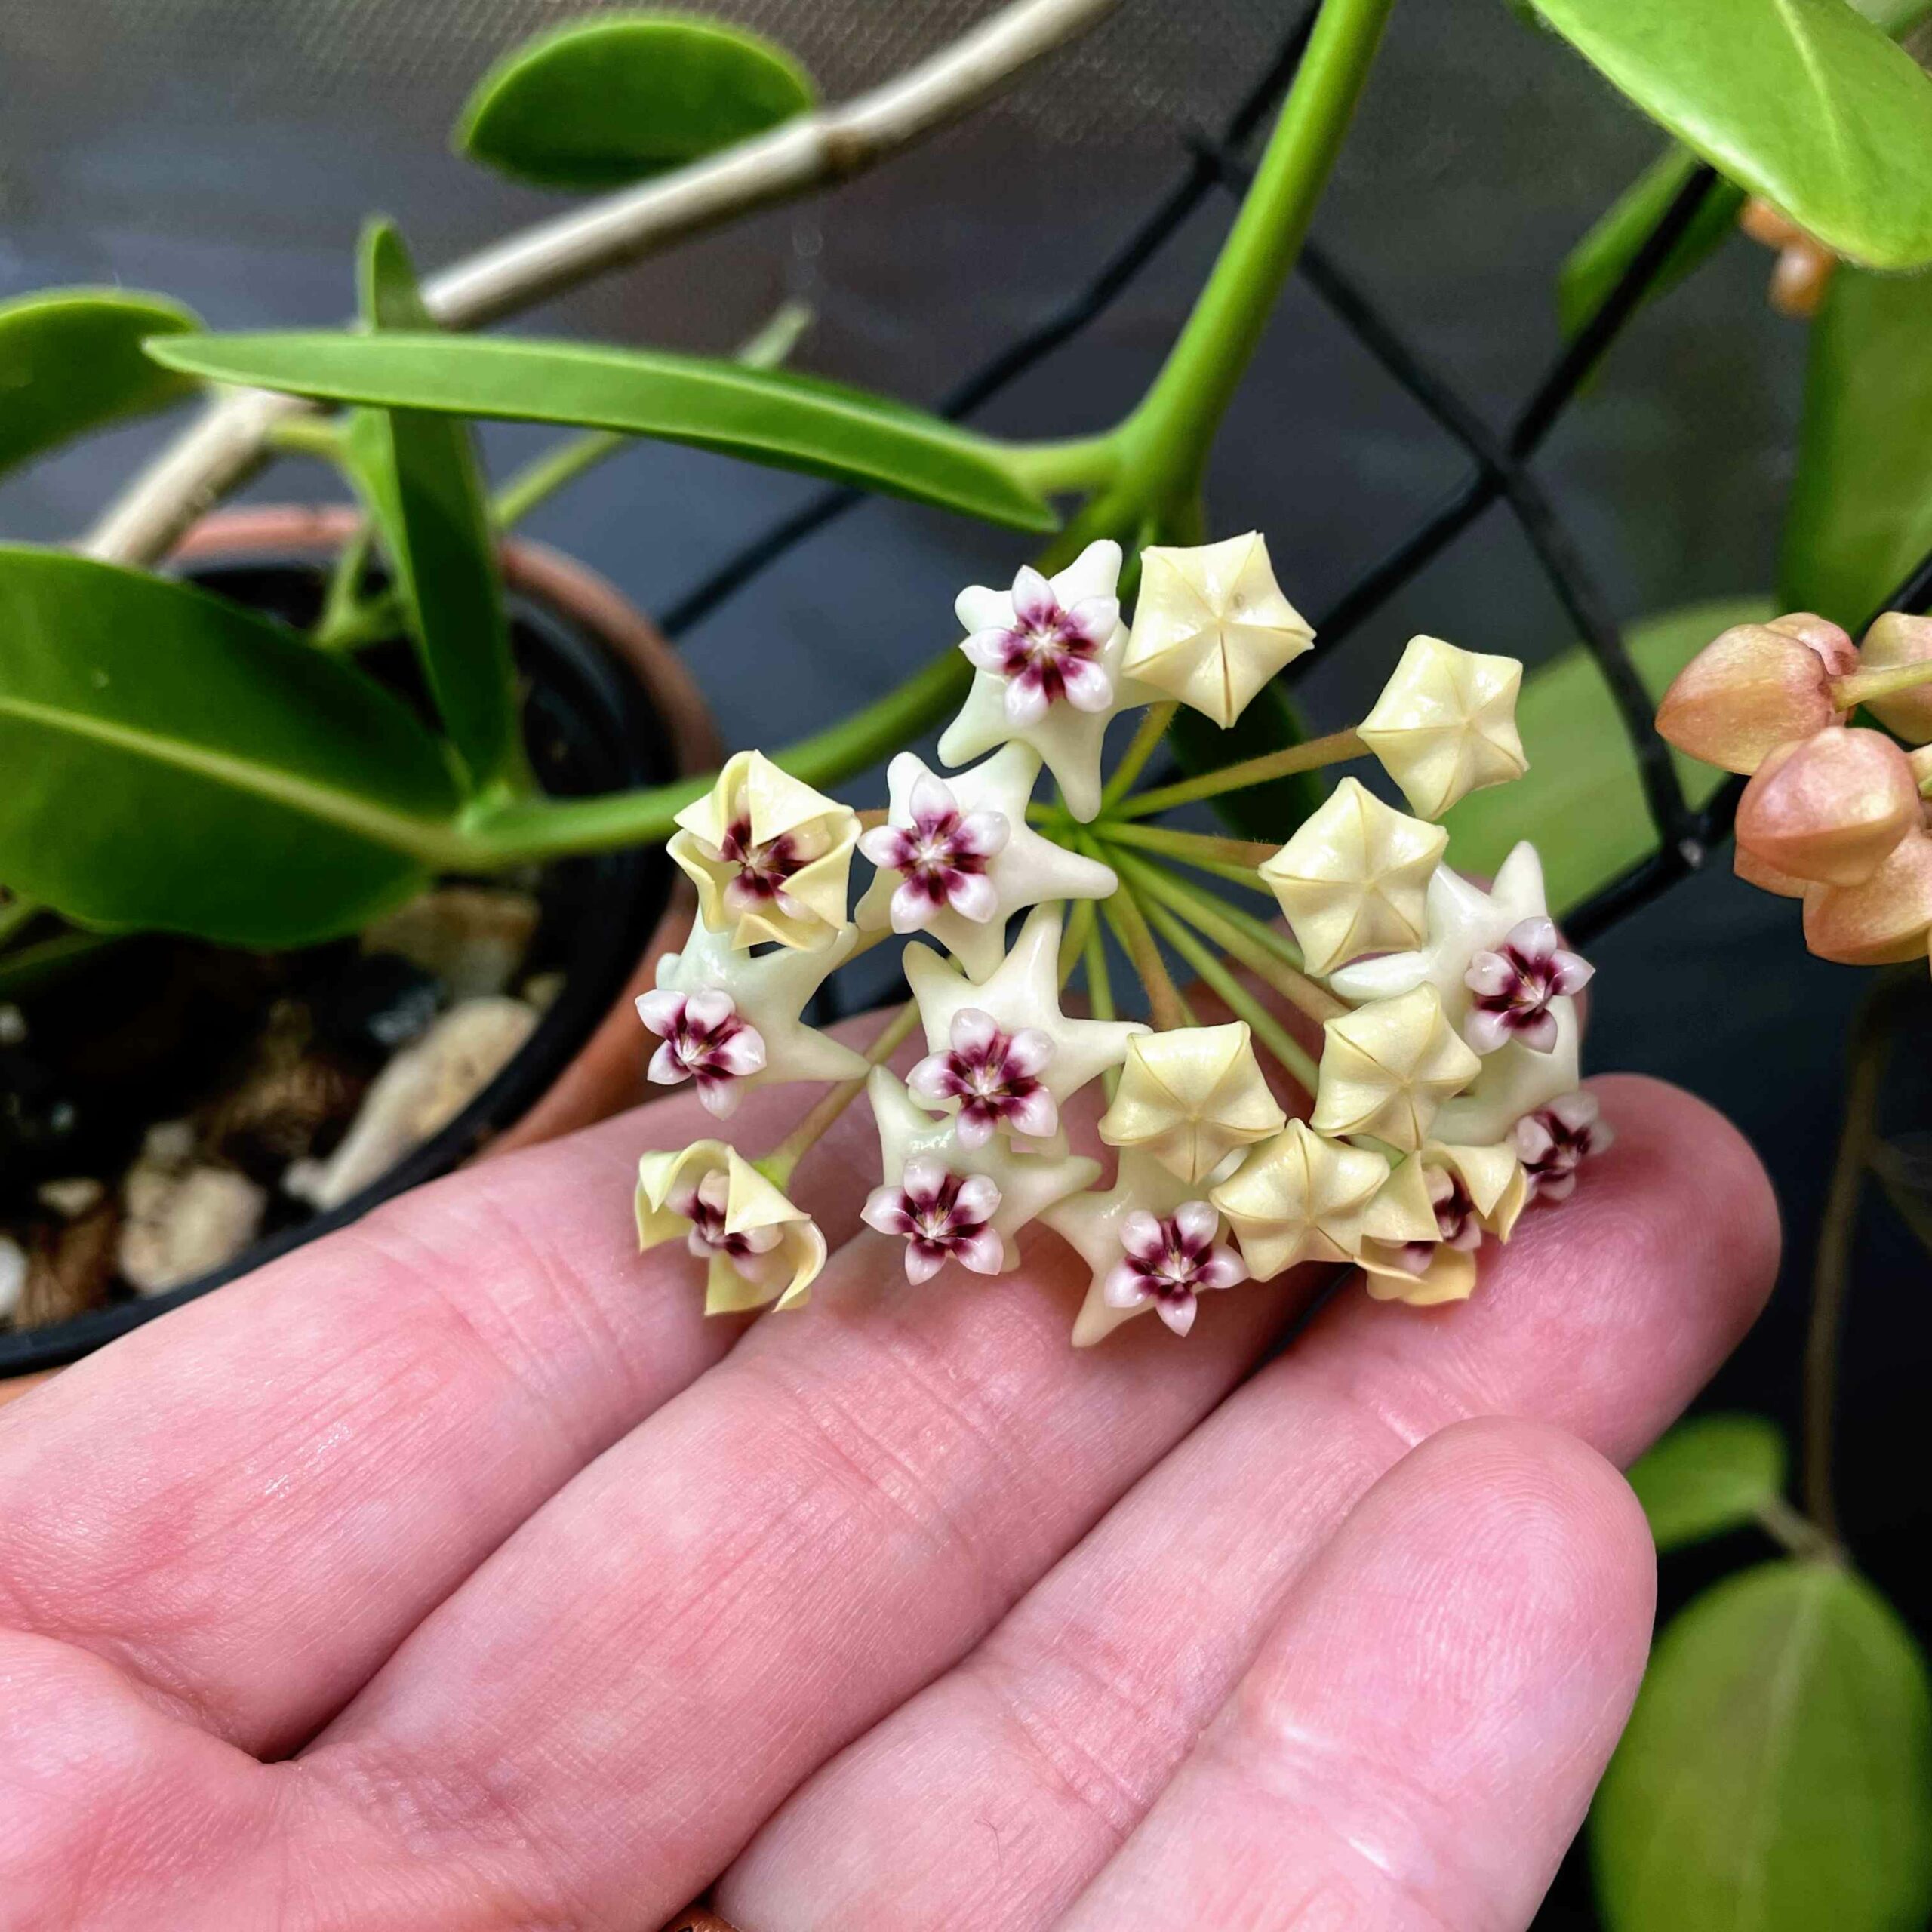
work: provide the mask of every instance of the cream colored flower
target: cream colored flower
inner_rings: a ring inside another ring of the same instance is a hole
[[[1361,1260],[1372,1297],[1426,1306],[1469,1297],[1477,1282],[1478,1252],[1487,1234],[1506,1242],[1528,1198],[1528,1179],[1512,1148],[1504,1145],[1451,1146],[1432,1143],[1398,1164],[1367,1211]]]
[[[711,791],[675,815],[680,829],[666,849],[698,889],[703,922],[710,929],[730,932],[733,945],[743,949],[768,940],[806,950],[826,943],[845,924],[849,868],[860,829],[852,810],[791,777],[757,751],[736,754],[724,767]]]
[[[1394,674],[1359,730],[1359,735],[1398,784],[1413,808],[1426,818],[1437,819],[1467,792],[1521,777],[1527,766],[1514,715],[1522,666],[1513,658],[1469,653],[1431,636],[1412,638]]]
[[[1261,687],[1313,643],[1313,630],[1278,589],[1262,535],[1254,531],[1220,543],[1192,548],[1148,547],[1142,552],[1142,579],[1123,669],[1207,715],[1223,728],[1231,725]]]
[[[641,1252],[683,1235],[691,1254],[708,1262],[706,1313],[735,1312],[772,1303],[780,1309],[801,1304],[826,1260],[827,1244],[817,1223],[732,1148],[718,1140],[706,1139],[680,1150],[647,1153],[640,1159],[635,1209]]]
[[[1266,1086],[1244,1022],[1137,1035],[1129,1041],[1124,1066],[1114,1100],[1099,1124],[1100,1137],[1107,1145],[1144,1150],[1190,1184],[1205,1179],[1228,1154],[1281,1131],[1286,1116]]]
[[[1435,989],[1423,986],[1398,998],[1377,1002],[1327,1022],[1312,1125],[1319,1133],[1369,1135],[1410,1151],[1421,1146],[1440,1105],[1477,1075],[1483,1063],[1451,1028]]]
[[[1122,710],[1152,701],[1155,691],[1126,676],[1121,668],[1128,633],[1120,621],[1117,587],[1123,555],[1118,543],[1104,539],[1091,543],[1051,580],[1023,568],[1010,592],[970,586],[956,599],[955,614],[968,634],[961,647],[977,669],[966,702],[939,741],[939,756],[949,766],[961,765],[1003,743],[1020,742],[1034,749],[1061,788],[1069,809],[1079,820],[1091,820],[1100,810],[1101,747],[1109,721]]]
[[[1296,1119],[1280,1134],[1252,1150],[1235,1174],[1211,1192],[1209,1200],[1225,1214],[1239,1238],[1241,1252],[1255,1278],[1268,1280],[1297,1262],[1340,1263],[1352,1259],[1361,1244],[1366,1209],[1390,1174],[1387,1161],[1378,1154],[1324,1138]]]
[[[1352,777],[1346,777],[1281,850],[1260,866],[1260,875],[1273,891],[1303,952],[1308,971],[1321,975],[1365,952],[1417,946],[1425,939],[1426,890],[1448,842],[1446,830],[1399,813],[1377,798]]]

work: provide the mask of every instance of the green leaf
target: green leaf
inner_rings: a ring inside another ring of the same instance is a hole
[[[610,429],[685,444],[922,501],[1018,528],[1040,531],[1057,527],[1051,507],[1017,475],[1001,445],[897,402],[813,378],[671,353],[505,338],[293,333],[202,337],[153,346],[159,360],[207,377],[346,402]]]
[[[1230,727],[1223,730],[1203,714],[1185,705],[1176,714],[1167,739],[1184,772],[1192,774],[1218,768],[1304,742],[1308,731],[1292,697],[1272,680],[1263,686]],[[1217,795],[1211,802],[1216,815],[1238,836],[1281,843],[1319,805],[1326,793],[1319,774],[1308,771]]]
[[[288,947],[349,932],[422,888],[460,801],[441,748],[401,706],[351,667],[313,650],[293,632],[192,587],[60,552],[0,546],[0,763],[8,796],[0,820],[0,873],[17,892],[91,926],[163,928],[232,943]]]
[[[1577,244],[1558,272],[1557,298],[1560,325],[1565,337],[1575,336],[1598,310],[1700,165],[1696,156],[1674,146],[1660,155]],[[1721,180],[1713,184],[1688,225],[1666,257],[1646,291],[1644,300],[1654,300],[1694,271],[1731,233],[1746,197],[1734,184]]]
[[[1742,188],[1764,198],[1835,251],[1878,268],[1908,269],[1932,260],[1932,80],[1872,21],[1839,0],[1535,0],[1543,17],[1637,106]]]
[[[721,23],[688,16],[641,13],[606,14],[543,32],[515,49],[486,75],[466,106],[454,139],[458,151],[508,174],[543,186],[595,191],[623,185],[688,162],[767,131],[811,108],[817,97],[810,78],[787,53],[762,37]]]
[[[1814,610],[1847,626],[1861,624],[1932,545],[1932,273],[1907,278],[1879,277],[1846,266],[1835,275],[1813,328],[1797,471],[1787,504],[1780,555],[1780,608]]]
[[[1649,1520],[1654,1540],[1660,1552],[1677,1549],[1755,1522],[1762,1508],[1780,1499],[1786,1478],[1787,1459],[1783,1438],[1774,1423],[1759,1416],[1739,1414],[1698,1417],[1674,1429],[1630,1469],[1628,1478]]]
[[[512,661],[486,497],[468,424],[448,415],[380,409],[358,411],[349,431],[349,454],[397,578],[426,679],[463,765],[476,789],[488,789],[515,771],[521,755]],[[364,316],[372,330],[425,331],[433,326],[420,299],[406,248],[392,224],[374,222],[364,236],[360,264]]]
[[[1893,1611],[1862,1579],[1829,1563],[1777,1562],[1730,1579],[1698,1598],[1666,1630],[1591,1815],[1590,1838],[1600,1904],[1610,1932],[1919,1932],[1932,1908],[1932,1701],[1924,1661]]]
[[[1616,878],[1654,849],[1656,841],[1635,762],[1612,697],[1588,652],[1579,645],[1534,669],[1525,678],[1517,713],[1530,769],[1518,783],[1470,794],[1447,814],[1452,862],[1466,871],[1492,875],[1518,840],[1533,838],[1543,854],[1550,906],[1560,914]],[[1765,599],[1724,599],[1688,607],[1630,626],[1625,642],[1647,691],[1658,698],[1690,657],[1726,627],[1771,614]],[[1687,798],[1700,805],[1724,781],[1723,774],[1681,755],[1673,755]]]
[[[143,352],[144,340],[199,329],[201,324],[193,312],[163,297],[108,289],[74,289],[39,292],[0,306],[0,472],[85,432],[166,407],[193,392],[198,385],[178,372],[158,367]]]

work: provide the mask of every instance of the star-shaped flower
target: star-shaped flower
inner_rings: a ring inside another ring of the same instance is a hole
[[[1522,666],[1512,658],[1469,653],[1431,636],[1412,638],[1395,672],[1358,731],[1420,814],[1435,820],[1469,791],[1519,777],[1527,768],[1514,717]]]
[[[1389,1163],[1380,1155],[1324,1138],[1294,1119],[1284,1132],[1253,1149],[1235,1174],[1213,1190],[1209,1199],[1225,1214],[1240,1240],[1241,1252],[1257,1279],[1269,1279],[1299,1262],[1340,1263],[1352,1259],[1361,1246],[1366,1208],[1389,1177]]]
[[[800,1021],[800,1015],[823,981],[850,955],[857,942],[856,931],[848,925],[830,944],[811,952],[782,950],[755,955],[736,950],[728,933],[697,926],[682,952],[660,958],[656,989],[635,1002],[645,1026],[664,1040],[651,1059],[647,1075],[655,1084],[674,1084],[693,1078],[700,1100],[715,1116],[728,1117],[743,1092],[756,1086],[804,1081],[841,1081],[863,1076],[869,1064],[862,1055]]]
[[[1483,1066],[1479,1057],[1452,1031],[1434,988],[1424,986],[1396,998],[1377,1001],[1326,1022],[1312,1127],[1329,1134],[1371,1136],[1409,1151],[1420,1147],[1441,1104],[1472,1080]]]
[[[1024,815],[1041,768],[1038,752],[1016,743],[977,765],[942,781],[914,754],[899,753],[888,766],[888,825],[863,835],[860,848],[881,869],[856,906],[854,916],[861,931],[926,931],[955,955],[976,979],[992,973],[1004,955],[1005,924],[1011,913],[1051,900],[1104,898],[1117,888],[1118,879],[1111,867],[1072,852],[1029,829]],[[979,872],[961,874],[964,897],[949,875],[958,868],[936,863],[949,845],[956,858],[960,830],[975,848],[993,842]],[[911,888],[923,859],[936,877],[934,885]]]
[[[1059,1106],[1106,1069],[1121,1064],[1133,1038],[1149,1031],[1141,1023],[1069,1018],[1060,1008],[1058,958],[1062,919],[1056,906],[1040,906],[1029,915],[1004,961],[984,983],[976,984],[930,948],[916,944],[906,949],[904,968],[925,1030],[931,1057],[912,1070],[910,1091],[929,1105],[958,1106],[961,1143],[976,1146],[997,1124],[1032,1139],[1057,1131]]]
[[[871,1074],[867,1092],[880,1137],[883,1183],[867,1202],[866,1217],[870,1225],[924,1247],[939,1247],[941,1263],[968,1241],[972,1266],[991,1255],[991,1241],[1000,1243],[1000,1260],[996,1272],[1007,1272],[1018,1263],[1014,1236],[1047,1208],[1089,1186],[1100,1171],[1097,1162],[1054,1149],[1018,1156],[996,1135],[973,1148],[962,1143],[955,1119],[936,1121],[918,1107],[903,1084],[883,1066]],[[915,1281],[934,1272],[909,1248],[906,1272]],[[975,1176],[990,1183],[991,1190],[970,1186]],[[962,1183],[949,1193],[946,1176]],[[942,1175],[935,1186],[933,1168]]]
[[[1422,949],[1350,964],[1331,976],[1331,986],[1344,998],[1359,1002],[1382,1001],[1425,985],[1435,990],[1452,1024],[1468,1039],[1476,995],[1467,981],[1478,954],[1497,950],[1524,922],[1548,918],[1540,859],[1526,841],[1508,854],[1487,893],[1446,866],[1438,868],[1429,884],[1426,943]],[[1464,1093],[1447,1102],[1436,1128],[1441,1137],[1460,1143],[1481,1144],[1502,1140],[1518,1118],[1577,1088],[1580,1035],[1574,998],[1555,992],[1543,1009],[1555,1022],[1555,1035],[1540,1049],[1514,1038],[1484,1056],[1481,1072]]]
[[[1467,1146],[1432,1143],[1400,1163],[1370,1207],[1360,1260],[1371,1297],[1427,1306],[1468,1297],[1477,1282],[1477,1256],[1487,1234],[1506,1242],[1528,1198],[1527,1179],[1512,1149],[1506,1146]]]
[[[1480,1053],[1491,1052],[1514,1039],[1535,1051],[1549,1053],[1555,1044],[1559,1026],[1552,1005],[1558,997],[1574,997],[1594,975],[1595,968],[1579,955],[1561,947],[1557,928],[1549,918],[1532,916],[1511,928],[1496,948],[1475,952],[1463,982],[1472,994],[1471,1011],[1463,1023],[1463,1037]]]
[[[1281,850],[1259,868],[1285,915],[1311,974],[1325,974],[1361,953],[1417,945],[1425,936],[1425,894],[1448,842],[1444,829],[1407,816],[1383,804],[1352,777],[1346,777]]]
[[[1254,532],[1217,543],[1192,548],[1148,547],[1143,550],[1141,583],[1123,669],[1204,713],[1224,729],[1232,724],[1264,683],[1312,645],[1314,632],[1278,587],[1263,536]]]
[[[1131,1041],[1115,1097],[1099,1125],[1100,1138],[1109,1145],[1145,1150],[1191,1185],[1203,1181],[1229,1153],[1281,1131],[1287,1118],[1266,1085],[1244,1022],[1141,1034]]]
[[[1129,1149],[1121,1155],[1116,1184],[1110,1191],[1088,1191],[1060,1202],[1042,1214],[1041,1220],[1075,1247],[1092,1271],[1090,1284],[1072,1332],[1075,1347],[1090,1346],[1135,1315],[1155,1308],[1171,1328],[1183,1334],[1192,1324],[1193,1295],[1203,1288],[1231,1285],[1247,1272],[1237,1257],[1217,1244],[1219,1220],[1198,1198],[1192,1184],[1176,1177],[1150,1155]],[[1178,1228],[1174,1266],[1167,1266],[1167,1225],[1186,1215],[1194,1233]],[[1150,1283],[1152,1276],[1163,1276],[1166,1292]]]
[[[801,1303],[826,1259],[826,1242],[817,1225],[733,1148],[709,1139],[679,1150],[648,1153],[640,1158],[635,1209],[640,1251],[683,1235],[691,1254],[708,1262],[706,1313],[734,1312],[771,1303],[783,1309]]]
[[[1521,1162],[1531,1200],[1558,1202],[1567,1198],[1576,1186],[1577,1168],[1583,1160],[1604,1151],[1614,1141],[1614,1131],[1601,1118],[1599,1103],[1593,1094],[1579,1088],[1516,1121],[1512,1136],[1513,1149]]]
[[[975,585],[961,592],[955,608],[968,635],[961,647],[977,669],[963,709],[939,740],[939,755],[946,764],[957,767],[1008,741],[1030,745],[1054,774],[1074,816],[1084,822],[1097,815],[1100,798],[1100,755],[1107,724],[1121,710],[1149,702],[1155,694],[1122,673],[1128,632],[1119,621],[1117,583],[1123,555],[1118,543],[1106,540],[1089,545],[1072,563],[1049,581],[1023,569],[1010,593]]]
[[[675,815],[681,830],[670,839],[666,851],[698,889],[703,922],[710,929],[727,931],[740,949],[768,940],[803,949],[823,946],[845,924],[848,869],[859,828],[855,813],[791,777],[757,751],[736,754],[724,767],[711,791]]]

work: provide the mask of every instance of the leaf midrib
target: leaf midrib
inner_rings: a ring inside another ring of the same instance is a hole
[[[452,829],[441,822],[390,810],[364,797],[238,756],[8,693],[0,692],[0,715],[130,752],[158,764],[226,783],[263,800],[301,811],[421,861],[436,862],[448,857]]]

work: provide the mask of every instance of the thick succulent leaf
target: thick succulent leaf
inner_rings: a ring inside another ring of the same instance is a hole
[[[485,490],[468,424],[453,416],[411,411],[365,410],[355,415],[350,432],[351,459],[395,571],[424,675],[461,763],[475,789],[486,789],[515,768],[520,752],[509,638]],[[361,261],[363,313],[371,330],[424,331],[434,327],[421,301],[406,248],[391,223],[375,222],[365,235]]]
[[[1534,839],[1543,855],[1551,906],[1559,913],[1586,898],[1655,850],[1656,840],[1637,768],[1611,695],[1588,653],[1579,645],[1532,670],[1524,679],[1517,714],[1530,768],[1516,783],[1469,794],[1447,814],[1451,863],[1469,872],[1492,874],[1518,840]],[[1658,698],[1684,663],[1723,629],[1771,614],[1767,599],[1727,599],[1691,606],[1631,626],[1625,641],[1647,691]],[[1701,804],[1722,783],[1724,774],[1689,758],[1675,754],[1678,777],[1691,803]]]
[[[1883,277],[1846,267],[1835,275],[1813,329],[1798,466],[1787,506],[1780,555],[1780,598],[1784,608],[1814,610],[1849,626],[1860,624],[1932,547],[1932,272],[1906,278]]]
[[[203,337],[155,344],[152,352],[168,365],[214,378],[361,405],[600,427],[680,442],[918,500],[1023,530],[1054,528],[1054,513],[999,445],[897,402],[821,380],[673,353],[503,338],[292,333]]]
[[[349,932],[421,888],[429,875],[425,860],[460,804],[441,749],[401,706],[349,666],[312,650],[294,634],[195,588],[60,552],[0,546],[0,764],[8,792],[0,821],[0,875],[21,894],[92,926],[162,928],[235,943],[282,947]]]
[[[1559,325],[1566,337],[1575,336],[1598,311],[1700,165],[1697,157],[1673,146],[1654,162],[1577,243],[1559,271],[1557,294]],[[1714,183],[1689,224],[1666,257],[1647,290],[1645,300],[1654,300],[1694,271],[1732,232],[1746,197],[1734,184],[1721,180]]]
[[[0,306],[0,472],[91,430],[170,405],[195,390],[198,384],[182,373],[158,366],[143,351],[146,339],[196,330],[202,325],[194,313],[163,297],[117,290],[79,288],[38,292]]]
[[[487,74],[466,106],[454,137],[458,151],[512,176],[545,186],[592,191],[620,186],[688,162],[766,131],[811,108],[816,97],[809,78],[789,54],[762,37],[719,22],[672,14],[614,13],[571,23],[537,36],[513,51]]]
[[[1742,188],[1761,196],[1838,252],[1874,266],[1903,269],[1932,260],[1932,82],[1879,26],[1841,0],[1534,0],[1543,17],[1633,103]]]
[[[1932,1906],[1932,1704],[1924,1660],[1895,1614],[1867,1583],[1836,1564],[1777,1562],[1732,1578],[1700,1597],[1666,1629],[1591,1816],[1590,1839],[1600,1904],[1611,1932],[1921,1932]]]
[[[1786,1477],[1787,1457],[1784,1440],[1775,1424],[1765,1418],[1746,1414],[1697,1417],[1672,1429],[1629,1470],[1629,1480],[1644,1510],[1658,1550],[1670,1551],[1758,1521],[1761,1511],[1781,1498]]]

